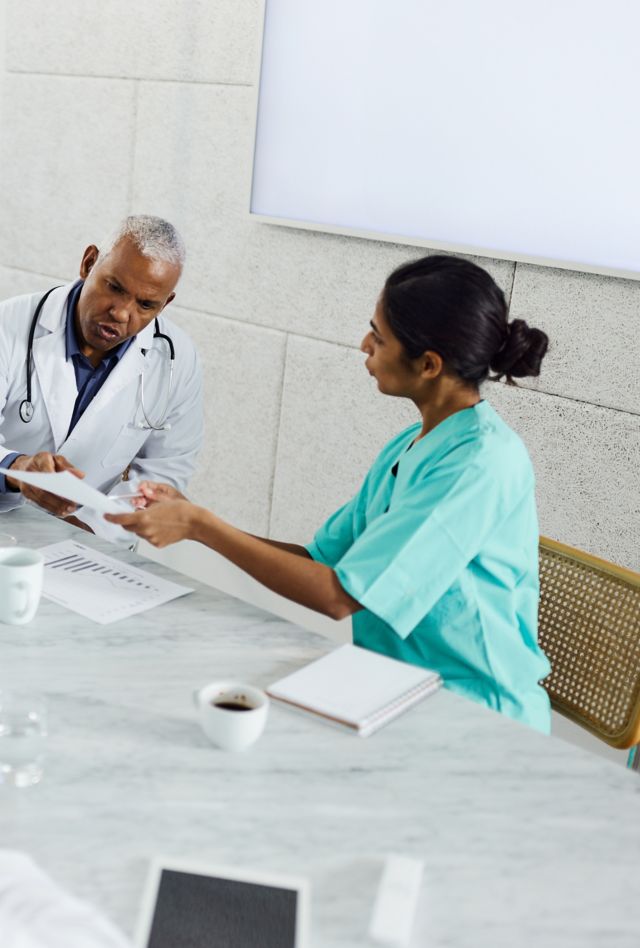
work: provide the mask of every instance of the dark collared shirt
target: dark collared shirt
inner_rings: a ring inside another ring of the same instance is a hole
[[[67,436],[71,433],[87,407],[102,387],[111,372],[122,358],[133,341],[133,337],[125,340],[107,352],[98,365],[94,367],[86,356],[80,351],[75,326],[75,316],[77,304],[84,281],[79,281],[72,289],[69,295],[67,305],[67,317],[65,333],[66,343],[66,359],[73,361],[78,394],[76,399]]]

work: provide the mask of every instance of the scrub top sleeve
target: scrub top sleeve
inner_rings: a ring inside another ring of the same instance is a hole
[[[397,504],[370,524],[334,568],[342,587],[365,608],[390,625],[401,638],[406,638],[451,586],[479,551],[489,534],[533,488],[533,475],[508,477],[495,465],[488,465],[477,461],[447,471],[447,463],[407,490]]]
[[[353,498],[331,515],[315,534],[313,540],[305,547],[310,556],[316,561],[332,567],[341,559],[354,542],[355,534],[354,525],[359,503],[360,492]]]
[[[338,563],[366,527],[367,519],[367,509],[370,497],[380,485],[381,477],[385,479],[391,466],[421,428],[419,424],[415,424],[401,432],[386,444],[367,473],[357,494],[333,514],[316,533],[312,542],[304,547],[314,560],[333,567]]]

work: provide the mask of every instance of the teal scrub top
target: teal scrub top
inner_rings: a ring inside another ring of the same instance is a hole
[[[356,496],[328,519],[307,547],[312,558],[333,568],[343,588],[364,607],[353,615],[353,639],[357,645],[440,672],[446,687],[549,734],[550,708],[547,694],[538,682],[550,672],[548,660],[537,644],[538,570],[538,530],[532,466],[524,444],[485,400],[452,415],[414,444],[422,424],[412,425],[388,443],[373,464]]]

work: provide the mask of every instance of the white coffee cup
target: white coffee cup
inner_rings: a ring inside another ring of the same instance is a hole
[[[200,724],[207,737],[216,745],[225,750],[238,751],[248,747],[258,739],[264,730],[270,701],[264,692],[250,685],[235,681],[222,681],[209,684],[196,691],[193,696],[194,703],[198,711]],[[222,705],[236,706],[231,708]]]
[[[24,624],[30,622],[35,614],[40,600],[43,583],[44,557],[40,552],[20,547],[0,547],[0,622],[11,624]]]

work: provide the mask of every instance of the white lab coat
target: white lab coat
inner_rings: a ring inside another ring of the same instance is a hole
[[[30,455],[42,450],[60,454],[84,472],[88,483],[106,493],[118,493],[123,471],[130,465],[131,475],[166,482],[183,491],[193,472],[203,435],[202,379],[198,356],[191,339],[162,313],[159,318],[160,330],[172,338],[175,350],[173,385],[165,422],[171,429],[158,431],[140,427],[144,421],[140,397],[141,375],[144,371],[145,410],[151,421],[157,423],[166,402],[169,380],[169,347],[165,340],[153,338],[153,321],[137,336],[67,437],[77,392],[73,362],[66,360],[65,324],[67,299],[73,283],[54,290],[45,302],[38,321],[33,348],[32,391],[33,419],[25,425],[19,417],[19,405],[26,396],[26,364],[29,327],[41,293],[16,297],[0,303],[0,460],[12,451]],[[113,539],[125,532],[106,523],[101,515],[83,508],[76,514],[98,534]],[[0,513],[23,503],[21,493],[0,494]]]

